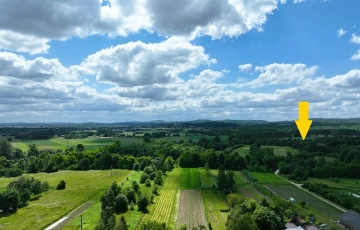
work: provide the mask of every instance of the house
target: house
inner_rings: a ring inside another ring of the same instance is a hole
[[[339,222],[344,226],[346,230],[360,230],[360,214],[352,210],[348,210],[348,211],[344,213],[339,216]]]

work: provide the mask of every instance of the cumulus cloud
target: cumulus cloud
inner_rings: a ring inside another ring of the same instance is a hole
[[[303,78],[314,76],[314,75],[318,68],[317,66],[308,67],[304,64],[299,63],[295,64],[274,63],[266,66],[256,66],[255,69],[256,72],[260,72],[258,78],[246,83],[240,83],[238,87],[245,87],[245,86],[254,88],[261,87],[266,85],[289,84],[295,81],[299,80]]]
[[[253,65],[249,63],[247,64],[243,64],[238,66],[239,70],[243,72],[247,72],[251,70],[252,66]]]
[[[298,3],[305,2],[307,0],[294,0],[294,3]]]
[[[154,84],[156,83],[163,84],[179,81],[178,75],[189,70],[196,68],[201,65],[215,63],[216,59],[210,59],[208,55],[204,53],[203,47],[193,45],[185,39],[178,37],[171,37],[165,41],[158,43],[148,44],[141,42],[131,42],[102,50],[88,57],[80,66],[81,70],[90,74],[95,74],[98,81],[111,83],[126,87]]]
[[[23,80],[42,81],[55,77],[63,79],[67,79],[69,77],[73,78],[75,76],[69,76],[70,71],[66,68],[56,59],[47,59],[40,57],[36,58],[32,60],[27,60],[22,56],[17,55],[13,53],[5,52],[0,52],[0,76],[16,78]]]
[[[357,34],[352,34],[352,36],[350,40],[350,42],[356,44],[360,44],[360,36],[355,35]]]
[[[351,60],[360,60],[360,50],[358,50],[356,54],[354,54],[351,58]]]
[[[35,54],[46,52],[49,48],[49,41],[54,39],[65,40],[75,36],[84,37],[95,34],[104,34],[110,36],[126,36],[132,33],[136,33],[141,30],[154,31],[166,36],[185,36],[192,39],[202,35],[207,35],[215,39],[225,36],[238,36],[252,29],[261,30],[261,26],[266,22],[267,15],[271,14],[278,4],[278,0],[196,0],[192,1],[188,0],[163,1],[157,0],[135,0],[131,1],[109,0],[105,3],[98,0],[90,0],[86,1],[78,0],[65,1],[59,0],[45,1],[30,1],[14,0],[2,6],[0,10],[0,48]],[[21,45],[20,41],[25,41]]]
[[[344,29],[340,28],[337,32],[338,37],[340,37],[346,34],[346,31]]]

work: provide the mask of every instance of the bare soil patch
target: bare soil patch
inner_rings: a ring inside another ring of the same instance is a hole
[[[178,227],[184,224],[187,225],[187,229],[192,229],[194,227],[199,227],[200,225],[207,226],[207,222],[205,216],[203,201],[201,195],[200,191],[194,190],[182,190],[180,193],[180,197],[179,208],[177,216],[177,223]]]

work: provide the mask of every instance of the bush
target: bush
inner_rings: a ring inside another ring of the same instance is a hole
[[[149,175],[151,180],[154,180],[156,176],[156,172],[153,172]]]
[[[116,202],[115,211],[118,213],[122,212],[126,212],[128,209],[128,205],[129,205],[127,197],[123,194],[120,194],[116,197],[115,202]]]
[[[5,175],[7,177],[14,177],[21,176],[22,174],[22,170],[18,168],[10,168],[6,170]]]
[[[147,187],[151,187],[151,180],[150,179],[146,179],[145,184]]]
[[[57,186],[56,189],[58,190],[62,190],[66,188],[66,182],[63,180],[61,180]]]
[[[140,197],[138,201],[137,200],[138,209],[141,211],[146,211],[148,204],[149,203],[147,198],[145,196],[141,196],[143,197]]]
[[[140,181],[141,184],[145,183],[146,180],[149,179],[149,175],[148,174],[144,172],[141,176]]]

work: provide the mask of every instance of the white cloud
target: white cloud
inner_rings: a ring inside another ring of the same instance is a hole
[[[340,37],[346,34],[346,31],[344,29],[340,28],[337,32],[338,37]]]
[[[204,53],[204,48],[200,46],[194,46],[185,39],[178,37],[171,37],[165,41],[158,43],[148,44],[141,42],[131,42],[102,50],[90,56],[81,64],[79,69],[86,73],[96,75],[98,81],[112,83],[125,87],[134,86],[146,85],[158,83],[163,84],[179,81],[178,75],[189,70],[196,68],[201,65],[215,63],[216,60],[210,59],[208,55]]]
[[[307,0],[294,0],[294,3],[298,3],[305,2]]]
[[[314,76],[314,75],[318,68],[317,66],[313,66],[309,68],[304,64],[299,63],[297,64],[274,63],[266,66],[256,66],[254,71],[261,72],[257,78],[249,82],[245,83],[240,83],[238,87],[245,87],[245,86],[254,88],[261,87],[266,85],[289,84],[295,81],[299,80],[303,78]]]
[[[351,60],[360,60],[360,49],[359,49],[356,54],[354,54],[351,58]]]
[[[287,0],[280,0],[280,3],[283,4],[287,3]]]
[[[239,70],[243,72],[247,72],[251,70],[252,66],[252,64],[248,63],[247,64],[243,64],[238,66]]]
[[[44,81],[53,78],[63,79],[74,78],[75,76],[70,74],[71,70],[66,68],[56,59],[47,59],[40,57],[36,58],[32,60],[27,60],[22,56],[7,52],[0,52],[0,76],[15,78],[23,80],[40,81]]]
[[[214,39],[218,39],[224,36],[238,36],[253,29],[261,30],[261,26],[265,23],[268,15],[277,8],[278,0],[197,0],[191,1],[175,0],[171,1],[151,0],[135,0],[131,1],[109,0],[107,4],[102,5],[100,0],[77,0],[69,1],[55,0],[43,2],[39,1],[30,1],[14,0],[2,5],[0,12],[1,17],[0,24],[0,48],[34,54],[46,52],[49,48],[49,41],[54,39],[65,40],[74,36],[85,37],[95,34],[103,34],[111,36],[126,36],[132,33],[136,33],[141,30],[154,31],[166,36],[185,36],[192,39],[202,35],[208,35]],[[25,41],[22,45],[20,41]]]
[[[360,44],[360,36],[355,35],[357,34],[352,34],[352,39],[351,37],[350,43],[359,44]]]

